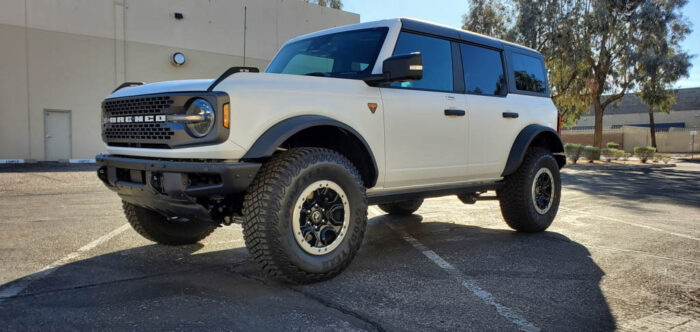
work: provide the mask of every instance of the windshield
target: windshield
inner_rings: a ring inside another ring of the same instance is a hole
[[[283,47],[268,67],[266,72],[275,73],[350,78],[363,78],[371,75],[371,72],[388,30],[386,27],[349,31],[319,36],[298,41],[287,45]]]

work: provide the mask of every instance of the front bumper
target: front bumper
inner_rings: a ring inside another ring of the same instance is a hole
[[[241,162],[196,162],[170,161],[106,155],[98,155],[95,160],[99,166],[98,176],[110,190],[115,191],[126,202],[156,211],[170,217],[193,218],[203,220],[212,220],[212,211],[201,202],[213,198],[224,199],[230,195],[239,195],[244,194],[260,167],[261,163]]]

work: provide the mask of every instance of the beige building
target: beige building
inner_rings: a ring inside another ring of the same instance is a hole
[[[700,128],[700,88],[685,88],[683,89],[678,89],[675,94],[676,102],[671,113],[654,112],[655,127],[659,130],[663,130],[667,131],[670,128],[681,128],[696,129]],[[624,126],[643,127],[649,127],[649,123],[648,106],[642,103],[640,99],[633,94],[626,94],[618,103],[614,103],[606,109],[603,118],[603,128],[608,129],[617,129]],[[574,125],[572,129],[577,130],[593,129],[595,120],[592,107],[590,112],[582,115],[578,122]]]
[[[255,66],[263,70],[282,44],[292,37],[322,29],[359,22],[359,15],[305,3],[300,0],[0,0],[0,141],[0,160],[19,159],[28,161],[90,159],[103,150],[100,133],[100,103],[116,87],[125,81],[152,82],[166,80],[198,78],[215,78],[230,66]],[[172,60],[172,55],[178,52],[185,56],[185,64],[178,66]]]

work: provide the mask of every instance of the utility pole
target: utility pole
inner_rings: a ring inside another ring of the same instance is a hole
[[[244,6],[244,26],[243,45],[243,65],[245,68],[246,62],[246,45],[247,25],[247,6]]]

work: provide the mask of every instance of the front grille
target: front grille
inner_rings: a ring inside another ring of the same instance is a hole
[[[107,139],[125,139],[148,140],[170,140],[174,134],[173,130],[171,129],[169,125],[157,123],[149,124],[144,123],[132,124],[119,123],[117,124],[112,124],[104,129],[104,134]]]
[[[197,138],[190,135],[185,124],[181,122],[169,122],[166,117],[173,115],[185,114],[189,103],[196,98],[206,99],[216,110],[219,117],[222,110],[221,106],[229,101],[228,95],[221,92],[175,92],[169,93],[112,98],[102,101],[102,139],[108,146],[138,148],[168,149],[201,144],[212,144],[224,141],[228,136],[228,130],[217,123],[211,133],[205,137]]]
[[[155,96],[153,97],[149,97],[131,98],[107,101],[104,102],[103,109],[108,116],[130,115],[151,114],[162,114],[166,112],[169,107],[174,103],[173,99],[169,96]]]

